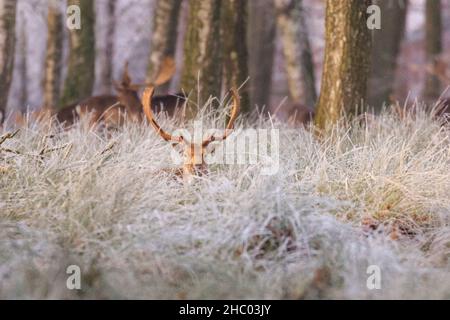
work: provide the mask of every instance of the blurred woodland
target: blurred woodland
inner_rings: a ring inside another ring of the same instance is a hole
[[[450,57],[446,52],[450,36],[450,1],[432,0],[373,0],[381,9],[381,30],[369,31],[366,25],[368,1],[266,0],[251,1],[241,0],[94,0],[0,0],[1,23],[0,28],[0,108],[3,120],[13,119],[15,114],[47,108],[58,110],[92,96],[117,94],[112,81],[120,81],[127,61],[132,83],[150,83],[154,81],[165,57],[174,56],[177,70],[171,81],[157,88],[157,94],[175,94],[182,91],[189,95],[189,100],[202,105],[210,96],[221,97],[232,87],[240,88],[243,111],[265,110],[284,120],[297,116],[303,123],[302,113],[313,114],[314,107],[318,125],[340,111],[343,104],[349,113],[362,101],[376,112],[384,105],[418,98],[432,104],[442,95],[449,96],[445,90],[449,83],[448,66]],[[66,27],[67,7],[75,4],[81,8],[81,30],[70,30]]]

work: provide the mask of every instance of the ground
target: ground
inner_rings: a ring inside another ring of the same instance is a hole
[[[165,169],[171,162],[171,148],[151,128],[132,124],[108,134],[87,130],[81,125],[67,131],[31,124],[0,145],[0,298],[167,298],[171,299],[240,298],[267,299],[332,298],[450,298],[450,146],[447,126],[420,111],[415,114],[398,117],[395,113],[343,122],[319,138],[309,129],[287,127],[270,119],[260,119],[238,123],[238,129],[253,127],[279,130],[279,170],[271,175],[262,175],[262,163],[241,165],[214,164],[210,166],[209,173],[188,183],[176,179]],[[68,290],[66,269],[70,264],[81,267],[81,290]],[[373,266],[380,271],[380,289],[371,290]],[[171,120],[162,118],[161,122],[168,130],[178,127]],[[213,119],[204,119],[205,127],[212,126]]]

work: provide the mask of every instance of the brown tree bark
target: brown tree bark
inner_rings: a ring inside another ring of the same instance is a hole
[[[44,108],[49,109],[57,109],[57,107],[60,97],[61,74],[63,54],[62,55],[63,47],[63,16],[58,1],[50,1],[48,8],[47,23],[48,27],[47,38],[47,50],[45,62],[45,70],[43,83],[44,89]]]
[[[406,23],[406,17],[408,5],[408,0],[376,0],[373,2],[381,8],[381,30],[373,30],[372,63],[368,89],[368,104],[377,112],[381,111],[383,104],[388,104],[392,102],[392,97],[398,56],[400,52],[401,43],[404,35]]]
[[[245,0],[228,0],[222,2],[222,24],[223,50],[224,55],[223,58],[224,67],[223,71],[225,80],[225,88],[228,90],[232,88],[238,88],[245,83],[249,75],[248,70],[247,34],[247,16],[248,2]],[[248,83],[239,90],[241,98],[241,112],[244,113],[251,111],[248,90]]]
[[[440,0],[427,0],[426,2],[425,43],[425,49],[427,68],[428,72],[426,78],[423,95],[425,100],[430,103],[436,100],[442,94],[442,84],[439,78],[435,73],[438,61],[438,59],[442,52],[442,18],[441,14],[442,8]]]
[[[68,5],[78,5],[81,10],[81,30],[70,30],[70,39],[69,41],[70,47],[67,76],[65,80],[63,92],[61,100],[61,107],[71,104],[92,94],[95,77],[95,23],[94,2],[91,0],[68,0]]]
[[[305,15],[302,0],[274,0],[277,11],[277,21],[283,45],[283,51],[286,63],[285,67],[287,75],[290,98],[296,103],[301,103],[311,108],[315,106],[317,98],[317,94],[315,86],[314,66]]]
[[[190,96],[187,116],[192,117],[197,109],[197,105],[201,107],[208,101],[209,97],[219,97],[221,92],[222,78],[222,58],[220,30],[220,18],[221,0],[215,0],[206,1],[200,0],[190,0],[189,7],[188,28],[185,41],[184,54],[184,69],[182,75],[181,86]]]
[[[176,52],[176,47],[178,35],[178,24],[182,0],[158,0],[156,5],[151,43],[151,50],[147,74],[147,83],[153,83],[157,76],[165,57],[174,57]],[[167,92],[170,86],[170,82],[159,88],[159,92]]]
[[[12,72],[14,63],[15,41],[15,32],[16,10],[17,0],[0,0],[0,125],[2,125],[6,116],[6,110],[8,95],[12,78]]]
[[[269,103],[272,84],[272,75],[274,59],[276,27],[275,16],[275,12],[273,4],[273,0],[259,0],[257,1],[249,1],[249,22],[248,26],[249,66],[250,79],[249,84],[251,101],[251,105],[268,106]]]
[[[370,1],[366,0],[327,0],[326,9],[326,43],[321,91],[319,100],[316,109],[315,123],[319,129],[323,129],[336,122],[340,117],[343,110],[350,114],[355,114],[360,107],[365,103],[366,98],[368,74],[370,67],[370,61],[371,39],[369,30],[367,26],[367,9]]]

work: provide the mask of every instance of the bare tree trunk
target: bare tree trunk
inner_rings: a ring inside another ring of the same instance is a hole
[[[107,26],[104,49],[100,54],[101,56],[99,60],[101,62],[100,73],[100,91],[104,94],[109,94],[112,92],[113,70],[114,46],[115,27],[116,21],[116,0],[107,0],[106,4]]]
[[[248,2],[245,0],[228,0],[222,2],[222,28],[224,61],[224,70],[225,86],[227,90],[233,88],[238,88],[245,83],[249,75],[248,70],[247,33],[247,16]],[[244,113],[250,111],[250,106],[248,90],[248,85],[246,85],[240,90],[241,102],[241,111]]]
[[[12,78],[12,73],[14,62],[15,40],[15,32],[16,10],[17,0],[0,0],[0,125],[2,125],[6,116],[7,99]]]
[[[367,10],[370,0],[347,0],[343,1],[327,0],[326,17],[326,43],[321,92],[317,107],[315,122],[318,128],[323,129],[338,120],[343,110],[351,114],[356,113],[358,106],[362,106],[366,98],[367,84],[370,62],[371,39],[369,30],[367,26]]]
[[[20,112],[24,113],[27,111],[28,95],[28,85],[27,54],[27,42],[26,21],[22,14],[22,19],[23,23],[20,27],[20,34],[17,41],[19,53],[19,64],[20,86],[20,91],[19,104]]]
[[[436,68],[440,54],[442,53],[442,19],[441,14],[442,8],[440,0],[426,0],[426,30],[425,49],[427,66],[429,70],[427,75],[423,94],[425,101],[432,102],[440,96],[442,92],[442,84],[439,78],[434,72]]]
[[[185,41],[184,54],[184,69],[182,75],[181,86],[187,93],[191,93],[190,100],[190,107],[187,111],[188,117],[192,117],[195,113],[195,104],[202,106],[207,101],[210,96],[216,97],[220,96],[222,80],[222,70],[220,32],[220,18],[221,0],[215,0],[205,1],[201,0],[190,0],[188,27]]]
[[[406,17],[408,4],[408,0],[375,0],[374,4],[377,4],[381,10],[381,30],[373,30],[372,64],[368,90],[368,103],[377,112],[381,111],[383,104],[388,104],[392,102],[392,97],[398,56],[400,52],[401,43],[404,35],[406,23]]]
[[[156,78],[161,67],[161,65],[165,57],[169,56],[174,57],[176,52],[176,48],[178,32],[178,24],[182,0],[158,0],[156,5],[151,45],[151,50],[147,75],[147,82],[152,83]],[[160,92],[167,92],[170,86],[170,82],[160,87]]]
[[[283,45],[283,51],[286,63],[286,68],[290,97],[295,103],[301,103],[311,108],[315,106],[317,98],[317,94],[315,86],[315,81],[314,68],[305,15],[302,0],[275,0],[275,6],[277,10],[277,21],[280,32]]]
[[[275,17],[275,13],[273,5],[273,0],[260,0],[256,1],[249,1],[249,27],[248,34],[249,56],[250,87],[251,105],[261,106],[269,104],[272,82],[272,76],[274,57],[276,28]]]
[[[61,74],[63,54],[63,16],[57,1],[50,1],[49,3],[47,19],[48,28],[47,37],[47,50],[45,62],[44,85],[44,108],[49,109],[57,109],[58,102],[60,98],[60,92]]]
[[[61,100],[61,107],[69,104],[74,103],[80,99],[90,96],[92,94],[95,77],[95,30],[94,32],[95,21],[94,4],[92,0],[69,0],[68,5],[78,5],[81,10],[81,30],[70,30],[70,48],[68,66],[68,71]]]

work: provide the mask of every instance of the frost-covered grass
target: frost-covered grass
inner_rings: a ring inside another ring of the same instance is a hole
[[[46,130],[35,125],[23,129],[14,137],[3,142],[0,156],[0,298],[167,298],[171,299],[250,298],[260,299],[339,298],[450,298],[450,152],[449,131],[423,112],[400,120],[395,115],[386,113],[364,124],[360,121],[339,125],[319,140],[309,130],[288,128],[283,124],[261,119],[237,127],[280,128],[280,170],[273,176],[261,175],[261,165],[213,165],[209,174],[187,184],[158,169],[166,167],[170,160],[171,147],[146,126],[128,126],[108,136],[98,132],[87,132],[80,126],[68,131]],[[66,266],[78,264],[82,271],[82,291],[71,291],[66,288]],[[366,285],[368,265],[378,265],[381,271],[381,290],[369,290]],[[166,118],[163,126],[174,129],[176,125]]]

